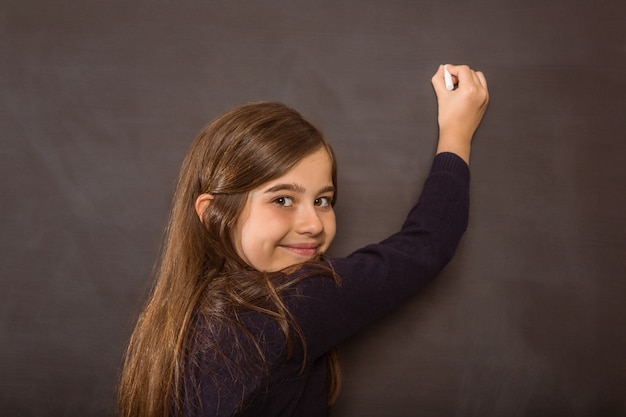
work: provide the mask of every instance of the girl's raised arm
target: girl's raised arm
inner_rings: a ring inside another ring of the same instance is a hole
[[[486,79],[482,72],[473,70],[469,67],[464,65],[457,66],[453,65],[447,65],[448,70],[456,82],[457,87],[451,91],[446,88],[444,78],[444,68],[442,64],[431,80],[438,99],[439,142],[436,153],[449,152],[455,153],[469,164],[472,138],[481,121],[488,104],[489,98]]]

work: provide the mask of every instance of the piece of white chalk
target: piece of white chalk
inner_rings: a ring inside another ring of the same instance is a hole
[[[444,79],[446,87],[447,90],[450,91],[454,90],[454,83],[451,75],[447,68],[447,65],[444,65]]]

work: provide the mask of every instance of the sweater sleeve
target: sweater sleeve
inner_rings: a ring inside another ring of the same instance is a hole
[[[330,263],[340,278],[339,286],[327,277],[313,277],[302,281],[298,286],[297,295],[289,296],[287,301],[305,337],[310,359],[315,359],[366,325],[384,314],[408,297],[416,293],[435,277],[451,259],[462,235],[467,228],[469,208],[469,168],[461,158],[451,153],[442,153],[435,157],[418,202],[410,211],[400,231],[380,242],[360,249],[345,258],[332,259]]]
[[[459,241],[467,226],[469,205],[469,169],[462,159],[453,154],[446,153],[436,156],[417,204],[411,209],[401,230],[379,243],[370,245],[356,251],[347,257],[329,260],[330,264],[340,278],[339,286],[329,276],[313,275],[294,284],[281,296],[301,330],[306,342],[306,371],[302,373],[302,361],[304,352],[296,347],[293,355],[287,355],[283,334],[277,322],[270,316],[256,312],[242,312],[238,318],[259,344],[263,352],[265,363],[256,361],[255,348],[245,334],[240,334],[235,345],[231,336],[226,334],[219,348],[241,363],[234,375],[228,363],[218,356],[200,350],[194,360],[189,362],[186,376],[183,408],[186,415],[232,415],[239,409],[238,415],[270,416],[282,409],[282,415],[323,415],[326,405],[326,361],[320,359],[333,347],[419,290],[437,275],[452,257]]]

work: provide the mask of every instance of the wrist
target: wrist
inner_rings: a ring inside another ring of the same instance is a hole
[[[461,158],[469,165],[471,152],[471,138],[467,139],[461,135],[448,135],[440,134],[436,154],[447,152],[453,153],[457,155]]]

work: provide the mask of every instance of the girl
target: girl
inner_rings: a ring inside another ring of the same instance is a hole
[[[440,271],[451,258],[467,224],[470,142],[488,104],[487,84],[483,74],[464,66],[447,66],[459,85],[453,92],[445,89],[442,66],[432,78],[439,105],[439,138],[437,154],[419,200],[399,232],[381,242],[362,248],[346,258],[328,259],[324,254],[335,236],[334,204],[337,197],[336,163],[332,150],[320,132],[293,110],[277,103],[255,103],[241,106],[215,119],[199,134],[183,162],[153,293],[141,316],[130,341],[119,389],[119,407],[121,416],[325,416],[338,393],[340,377],[334,346],[420,289]]]

